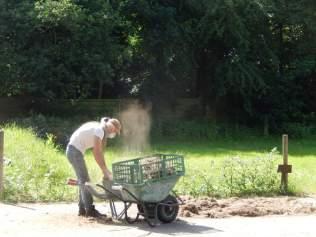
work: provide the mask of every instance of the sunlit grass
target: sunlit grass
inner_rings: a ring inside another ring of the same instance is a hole
[[[10,125],[5,127],[4,128],[5,136],[4,149],[4,154],[6,163],[4,171],[5,183],[5,199],[15,201],[35,201],[39,200],[43,201],[54,200],[71,200],[75,191],[68,188],[65,184],[66,178],[72,172],[63,153],[58,150],[54,145],[50,139],[44,140],[39,138],[29,129],[24,129],[14,125]]]
[[[59,147],[55,146],[51,138],[43,139],[38,138],[32,130],[23,128],[12,124],[4,127],[5,135],[5,141],[4,152],[7,165],[5,165],[5,199],[9,201],[54,201],[75,200],[77,195],[76,188],[66,186],[65,183],[68,177],[75,177],[74,172],[65,155],[65,151]],[[137,152],[126,151],[123,147],[115,146],[110,143],[105,149],[104,153],[107,164],[111,169],[111,164],[116,161],[139,157],[156,153],[163,153],[180,154],[185,157],[186,173],[186,177],[189,178],[199,172],[214,177],[214,183],[218,182],[217,178],[221,176],[223,161],[233,157],[239,157],[243,159],[251,159],[265,156],[275,147],[281,152],[281,135],[280,138],[257,138],[233,140],[201,141],[181,141],[169,140],[152,142],[151,149],[141,153]],[[296,140],[289,138],[289,164],[293,164],[293,173],[288,175],[291,186],[295,187],[295,191],[299,193],[316,193],[316,176],[314,175],[316,168],[316,141],[311,139],[306,139]],[[102,174],[93,157],[91,151],[84,155],[92,182],[100,182]],[[282,163],[282,154],[277,154],[278,163]],[[199,180],[197,185],[202,185],[203,180]],[[177,187],[181,187],[181,179]]]
[[[234,140],[227,140],[196,142],[184,142],[180,143],[172,142],[161,142],[156,146],[158,151],[164,153],[177,153],[185,155],[186,161],[187,175],[189,176],[198,170],[207,172],[212,164],[219,168],[214,171],[220,173],[221,162],[230,157],[239,157],[245,159],[250,159],[263,156],[270,152],[275,146],[280,153],[275,156],[281,165],[283,163],[281,135],[280,138],[275,137],[271,138],[263,138],[259,137],[254,139],[247,140],[245,139],[233,141]],[[316,167],[316,139],[293,139],[289,138],[289,165],[291,163],[293,172],[289,176],[289,181],[295,188],[298,193],[316,193],[316,177],[315,173]]]

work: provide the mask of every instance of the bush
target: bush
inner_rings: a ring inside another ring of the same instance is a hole
[[[286,123],[284,124],[283,125],[283,131],[289,135],[290,136],[296,138],[305,138],[309,137],[314,136],[316,135],[316,127],[314,124],[306,125],[305,125],[301,123]]]
[[[236,157],[230,158],[224,161],[223,170],[222,182],[225,189],[225,193],[231,196],[256,195],[264,195],[276,193],[279,191],[279,182],[278,175],[276,171],[277,164],[275,159],[273,155],[276,151],[274,148],[266,157],[257,157],[253,159],[249,159],[247,160]]]
[[[151,137],[155,139],[173,138],[179,140],[189,140],[193,139],[202,140],[213,140],[218,138],[231,139],[238,138],[238,139],[251,137],[258,134],[258,130],[242,126],[238,126],[226,123],[217,123],[205,120],[159,120],[152,122]],[[39,114],[36,114],[29,117],[20,119],[15,119],[11,121],[16,123],[23,127],[32,129],[38,137],[46,139],[48,134],[53,135],[53,141],[57,144],[65,147],[73,131],[83,123],[92,120],[98,121],[99,118],[76,117],[70,118],[50,117]],[[116,144],[117,140],[113,141],[110,141],[110,144]]]
[[[215,170],[214,163],[215,162],[211,162],[211,166],[209,167],[208,171],[194,169],[191,171],[192,175],[190,174],[182,178],[176,187],[177,192],[181,193],[182,194],[187,194],[195,197],[202,196],[224,196],[223,190],[218,182],[218,178],[213,171]]]
[[[215,162],[212,162],[210,167],[207,167],[207,171],[196,170],[190,174],[188,174],[181,180],[177,186],[177,191],[181,193],[196,196],[238,196],[261,195],[267,195],[278,194],[280,191],[280,182],[276,171],[277,165],[276,159],[274,155],[277,149],[273,149],[267,156],[250,159],[242,159],[238,157],[227,158],[217,169],[215,166]],[[221,174],[216,173],[216,169],[221,170]]]
[[[47,138],[47,134],[50,134],[51,138],[54,143],[63,147],[66,147],[67,144],[71,135],[75,130],[77,128],[83,123],[92,120],[99,120],[99,118],[95,118],[75,117],[67,119],[58,117],[52,117],[45,116],[41,114],[36,114],[29,117],[20,119],[14,119],[12,122],[20,125],[19,126],[32,129],[38,137],[45,139]]]
[[[240,138],[252,136],[258,134],[257,130],[243,126],[239,126],[226,123],[216,123],[211,121],[203,120],[165,120],[161,121],[154,121],[152,127],[151,133],[152,137],[157,138],[173,138],[187,140],[192,138],[201,140],[205,139],[212,140],[217,138],[221,138],[232,139],[237,137]]]

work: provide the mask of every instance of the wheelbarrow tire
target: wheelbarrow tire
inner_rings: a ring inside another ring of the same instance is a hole
[[[178,214],[179,209],[179,205],[174,205],[179,203],[178,202],[177,199],[173,196],[171,195],[169,195],[160,203],[165,204],[169,204],[174,206],[160,205],[158,207],[157,214],[160,221],[164,223],[170,223],[175,220]]]
[[[147,218],[153,219],[154,217],[155,219],[155,204],[151,203],[144,203],[142,204],[137,204],[138,212],[139,212],[141,216],[142,215],[146,217],[145,214],[144,206],[146,209]]]

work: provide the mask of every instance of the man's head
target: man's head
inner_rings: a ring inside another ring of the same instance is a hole
[[[113,138],[117,135],[120,135],[121,128],[121,124],[119,120],[114,118],[102,118],[101,120],[101,124],[103,124],[106,131],[107,137],[109,138]]]

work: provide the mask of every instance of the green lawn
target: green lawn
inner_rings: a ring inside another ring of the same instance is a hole
[[[71,168],[64,154],[63,150],[54,146],[50,140],[44,140],[37,137],[32,131],[24,129],[12,125],[5,128],[5,155],[6,159],[11,161],[11,164],[5,166],[5,179],[6,191],[5,196],[6,200],[17,201],[50,201],[71,200],[76,197],[76,189],[65,185],[65,181],[67,177],[74,177],[74,173]],[[213,177],[215,181],[221,174],[221,168],[224,160],[233,157],[239,157],[245,160],[249,160],[267,155],[272,148],[277,147],[278,151],[281,151],[281,136],[278,138],[249,137],[249,139],[206,141],[195,141],[193,142],[172,140],[156,142],[152,145],[151,149],[144,153],[128,152],[123,149],[116,146],[110,146],[104,150],[107,163],[110,166],[112,162],[125,159],[137,157],[154,153],[175,153],[184,155],[186,167],[186,180],[194,176],[198,173],[204,173]],[[293,172],[289,177],[291,185],[295,186],[295,191],[307,193],[316,193],[316,176],[314,175],[316,168],[316,141],[312,139],[293,139],[289,138],[289,164],[293,164]],[[97,182],[101,179],[101,173],[94,160],[91,153],[87,153],[86,160],[92,181]],[[279,164],[282,162],[282,155],[276,155]],[[178,187],[187,188],[183,187],[184,181],[180,180]],[[203,179],[198,182],[191,185],[201,185]]]
[[[199,171],[203,171],[207,173],[211,171],[220,173],[222,164],[224,160],[233,157],[239,157],[243,159],[249,159],[266,156],[272,149],[276,147],[279,154],[275,155],[280,165],[283,161],[282,154],[282,138],[280,137],[269,138],[253,137],[249,139],[208,141],[196,141],[192,142],[182,141],[179,142],[175,141],[160,141],[152,145],[151,149],[143,154],[132,153],[123,152],[117,148],[109,148],[105,153],[109,163],[114,161],[126,159],[154,153],[174,153],[183,155],[185,158],[186,171],[187,177]],[[316,193],[316,140],[312,139],[293,139],[289,138],[289,162],[292,166],[292,172],[289,176],[289,182],[295,187],[295,191],[302,193]],[[95,164],[92,157],[88,156],[89,161],[93,161],[88,164],[94,169],[97,175],[98,169]],[[211,170],[211,166],[215,167]]]
[[[282,138],[281,137],[267,138],[254,137],[247,140],[243,139],[235,140],[231,140],[195,142],[165,142],[153,146],[154,150],[164,153],[172,153],[176,152],[184,155],[186,159],[187,174],[190,175],[191,170],[203,170],[207,171],[211,165],[211,161],[219,166],[223,160],[232,157],[239,157],[245,159],[249,159],[265,155],[275,147],[276,147],[279,153],[276,157],[281,165],[283,161],[282,154]],[[289,138],[289,162],[292,166],[292,172],[289,176],[289,181],[296,186],[296,191],[307,193],[316,193],[316,139],[293,139]]]

